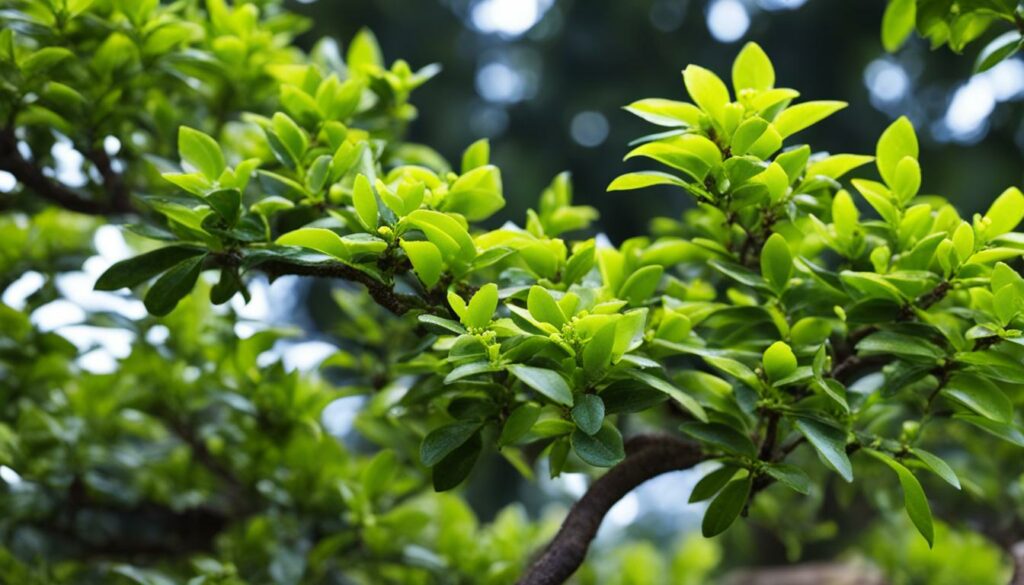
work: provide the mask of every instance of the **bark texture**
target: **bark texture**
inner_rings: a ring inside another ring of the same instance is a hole
[[[671,437],[642,435],[629,440],[626,445],[627,454],[626,458],[593,483],[585,494],[571,509],[557,534],[519,581],[519,585],[557,585],[565,582],[581,565],[604,517],[611,507],[631,491],[649,479],[667,472],[691,468],[704,458],[698,447]]]

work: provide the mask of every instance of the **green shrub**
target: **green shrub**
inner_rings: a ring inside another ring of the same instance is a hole
[[[606,468],[520,582],[563,583],[579,566],[605,512],[621,496],[650,477],[710,460],[719,464],[697,484],[690,501],[708,501],[702,534],[721,535],[759,498],[806,498],[817,504],[832,490],[851,499],[859,492],[893,492],[929,547],[936,531],[922,482],[949,491],[980,484],[961,472],[962,453],[1004,441],[1017,458],[1024,439],[1015,411],[1024,377],[1021,333],[1024,281],[1015,268],[1024,252],[1024,193],[1011,186],[982,213],[965,219],[923,179],[914,127],[901,117],[880,136],[874,155],[818,152],[793,137],[846,107],[839,101],[798,101],[798,91],[776,86],[773,64],[757,44],[746,45],[733,63],[730,83],[694,64],[682,71],[690,102],[643,98],[626,108],[659,128],[633,142],[626,156],[656,167],[623,174],[608,187],[613,192],[659,186],[695,203],[680,220],[660,219],[650,233],[615,244],[585,235],[597,212],[574,203],[568,174],[556,176],[520,225],[487,226],[505,202],[502,177],[484,140],[470,145],[454,167],[428,147],[402,141],[403,129],[417,114],[408,97],[439,69],[386,62],[371,32],[356,35],[345,54],[325,40],[306,56],[290,44],[304,24],[272,2],[226,3],[24,0],[0,14],[0,114],[9,122],[0,136],[0,164],[24,185],[13,199],[29,212],[53,204],[84,214],[138,218],[127,227],[148,251],[110,267],[95,283],[100,291],[134,290],[151,316],[132,324],[106,314],[96,323],[122,323],[139,339],[114,375],[82,375],[73,364],[79,352],[59,335],[38,330],[23,313],[4,306],[4,405],[0,457],[30,480],[21,495],[4,496],[6,545],[20,556],[57,563],[34,571],[11,558],[12,569],[45,581],[88,582],[115,574],[144,584],[197,573],[195,583],[345,578],[363,582],[514,582],[547,532],[513,508],[482,529],[462,500],[424,492],[453,490],[467,479],[483,455],[497,452],[528,478],[542,459],[548,473]],[[342,279],[365,287],[366,295],[339,290],[342,349],[324,364],[346,372],[339,387],[258,358],[288,332],[271,329],[238,340],[234,316],[210,308],[249,294],[247,282],[258,273]],[[319,427],[320,412],[335,397],[366,396],[356,427],[377,446],[372,456],[350,453]],[[73,189],[44,173],[56,143],[73,144],[89,162],[85,187]],[[39,253],[12,256],[10,269],[27,269],[66,253],[54,231],[88,231],[83,221],[56,218]],[[92,555],[129,543],[123,563],[91,563]],[[621,553],[628,559],[661,558],[640,544]],[[907,3],[893,2],[885,26],[906,18]],[[170,333],[165,343],[141,342],[161,322]],[[93,517],[101,533],[85,534],[79,523]],[[153,546],[158,562],[132,564]],[[14,237],[27,242],[25,222],[15,222]],[[969,36],[946,37],[956,50]]]

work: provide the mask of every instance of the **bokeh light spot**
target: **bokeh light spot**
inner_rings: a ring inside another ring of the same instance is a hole
[[[750,17],[746,8],[740,0],[714,0],[709,6],[707,13],[707,26],[712,36],[720,42],[729,43],[734,42],[742,38],[749,28],[750,24]]]

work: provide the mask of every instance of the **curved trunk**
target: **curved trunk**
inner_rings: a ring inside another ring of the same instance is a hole
[[[572,507],[557,534],[519,581],[518,585],[557,585],[565,582],[581,565],[604,517],[612,506],[635,488],[649,479],[667,472],[691,468],[704,458],[697,446],[666,436],[641,435],[630,439],[626,445],[627,457],[593,483],[581,499]]]

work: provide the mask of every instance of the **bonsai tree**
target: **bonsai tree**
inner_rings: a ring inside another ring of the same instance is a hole
[[[132,349],[109,374],[82,372],[75,346],[27,317],[31,309],[58,296],[50,285],[22,310],[3,306],[1,461],[19,480],[4,492],[0,567],[17,582],[94,582],[114,575],[141,583],[331,582],[565,583],[578,569],[607,511],[633,488],[662,473],[698,466],[708,470],[689,498],[708,502],[701,529],[706,538],[723,533],[760,501],[802,502],[833,493],[876,495],[883,514],[900,507],[929,546],[935,532],[926,485],[1020,508],[1020,493],[998,486],[999,470],[971,460],[1001,453],[1017,473],[1024,439],[1014,410],[1024,378],[1021,320],[1024,195],[1014,186],[994,196],[985,213],[965,218],[939,195],[923,192],[916,133],[905,117],[881,134],[874,155],[820,152],[798,142],[800,132],[842,110],[844,102],[801,100],[798,91],[777,86],[772,62],[756,44],[745,45],[732,65],[731,84],[696,64],[682,71],[688,100],[640,99],[626,109],[658,127],[625,154],[657,168],[624,173],[608,191],[656,188],[694,203],[680,220],[659,219],[648,233],[617,243],[588,235],[596,210],[574,204],[568,174],[556,176],[520,225],[489,223],[505,204],[502,176],[484,140],[471,144],[454,167],[429,147],[403,141],[403,129],[417,114],[409,94],[439,70],[386,62],[372,34],[361,32],[344,53],[328,39],[305,55],[291,45],[304,23],[271,3],[26,0],[1,13],[0,167],[18,179],[5,219],[4,283],[33,268],[55,274],[89,256],[89,235],[103,221],[119,222],[139,254],[109,266],[92,284],[144,304],[138,319],[96,310],[88,322],[132,332]],[[240,316],[213,306],[244,303],[259,276],[338,279],[337,352],[324,362],[324,375],[290,372],[269,350],[290,331],[269,327],[240,338]],[[483,528],[454,490],[496,453],[527,477],[581,469],[597,477],[557,527],[531,523],[514,507]],[[321,411],[339,397],[364,397],[355,425],[368,444],[342,444],[321,429]],[[79,186],[54,177],[61,148],[81,154]],[[955,507],[941,508],[949,522],[961,522]]]

